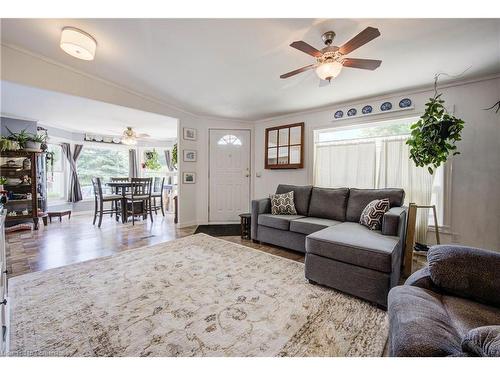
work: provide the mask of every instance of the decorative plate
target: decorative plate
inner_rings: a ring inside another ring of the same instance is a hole
[[[363,114],[367,114],[371,113],[373,109],[371,105],[367,105],[362,108],[362,112]]]
[[[348,110],[347,115],[351,117],[351,116],[355,116],[357,114],[357,110],[354,108],[352,108]]]
[[[392,109],[392,103],[388,102],[384,102],[383,104],[382,102],[381,108],[380,106],[381,111],[387,111]]]
[[[116,137],[112,139],[113,143],[117,144],[121,143],[121,138]]]
[[[412,102],[409,98],[406,98],[402,99],[399,103],[399,107],[402,108],[406,108],[411,106]]]
[[[339,110],[335,112],[334,117],[336,119],[342,118],[344,114],[343,115],[343,111]]]

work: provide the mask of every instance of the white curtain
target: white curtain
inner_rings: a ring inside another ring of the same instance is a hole
[[[318,144],[316,148],[314,177],[315,175],[315,186],[332,187],[347,187],[372,188],[375,186],[376,172],[376,143],[373,141],[360,141],[338,142],[330,144]]]
[[[393,137],[385,139],[335,142],[316,145],[314,180],[315,186],[332,187],[381,188],[403,188],[405,192],[405,204],[414,203],[418,205],[430,205],[432,194],[433,176],[429,174],[426,168],[417,167],[409,158],[409,148],[406,144],[407,137]],[[428,222],[428,210],[420,208],[417,212],[416,233],[416,241],[426,244],[426,237]]]
[[[402,187],[405,192],[405,204],[414,203],[418,205],[430,205],[432,194],[433,176],[428,172],[426,168],[417,167],[409,158],[409,148],[406,144],[407,137],[392,139],[385,139],[381,141],[380,165],[377,182],[377,188]],[[428,222],[428,210],[424,209],[417,210],[416,234],[416,241],[426,244],[426,238]]]

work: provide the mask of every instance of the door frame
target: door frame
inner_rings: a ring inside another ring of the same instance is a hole
[[[208,213],[207,222],[210,224],[232,224],[236,222],[228,221],[211,221],[210,218],[211,187],[211,149],[212,131],[245,131],[249,133],[249,170],[250,176],[248,180],[249,188],[249,209],[251,209],[252,191],[253,172],[252,171],[253,166],[252,159],[253,142],[252,141],[252,128],[208,128],[208,203]]]

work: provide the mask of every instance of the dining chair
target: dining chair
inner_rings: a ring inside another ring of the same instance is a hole
[[[103,194],[101,179],[98,177],[93,177],[92,182],[94,193],[95,202],[95,206],[93,224],[94,226],[98,215],[99,216],[98,227],[100,228],[102,221],[103,214],[108,213],[115,213],[118,221],[118,207],[117,202],[122,199],[122,195],[112,194]],[[111,209],[105,209],[103,204],[107,202],[111,202]]]
[[[111,177],[110,180],[112,182],[128,182],[130,181],[129,177]],[[120,194],[119,187],[116,187],[112,189],[114,194]],[[120,202],[113,202],[112,205],[117,206],[119,205],[117,204],[122,202]],[[129,188],[125,188],[125,192],[127,193],[129,192]],[[113,213],[111,213],[111,216],[113,216]]]
[[[151,199],[152,187],[152,178],[131,178],[131,185],[130,194],[125,195],[127,199],[127,209],[126,207],[127,216],[132,215],[132,222],[135,226],[135,216],[139,214],[143,216],[147,215],[149,213],[152,222],[153,220],[152,211],[153,211]],[[135,208],[137,203],[141,203],[141,212],[136,212]],[[131,209],[128,208],[130,202]]]
[[[151,194],[153,202],[153,208],[155,212],[155,214],[157,214],[157,210],[160,208],[163,216],[165,216],[164,208],[163,193],[164,187],[165,177],[156,177],[154,178],[153,189],[152,194]],[[156,205],[156,200],[158,197],[160,201],[160,205]]]

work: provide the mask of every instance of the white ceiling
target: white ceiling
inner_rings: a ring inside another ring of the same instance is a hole
[[[157,98],[198,114],[253,120],[393,91],[431,84],[437,71],[456,75],[471,66],[463,78],[500,72],[500,20],[472,19],[340,19],[321,20],[301,19],[195,19],[4,19],[1,26],[2,42],[23,48],[134,90]],[[287,46],[293,41],[302,39],[316,47],[321,48],[321,33],[331,29],[338,33],[334,45],[340,45],[368,26],[378,27],[382,36],[353,52],[350,56],[384,60],[381,66],[376,72],[345,68],[329,87],[320,88],[314,72],[310,71],[286,80],[280,80],[279,75],[313,62],[313,58]],[[96,59],[90,62],[78,60],[64,53],[58,46],[61,28],[65,26],[78,27],[93,35],[98,43]]]
[[[1,81],[1,112],[2,116],[38,121],[40,124],[66,130],[77,133],[86,133],[106,135],[121,135],[126,126],[132,126],[137,133],[145,133],[150,135],[151,140],[165,140],[177,137],[177,119],[165,116],[142,111],[88,99],[16,84],[9,82]]]

